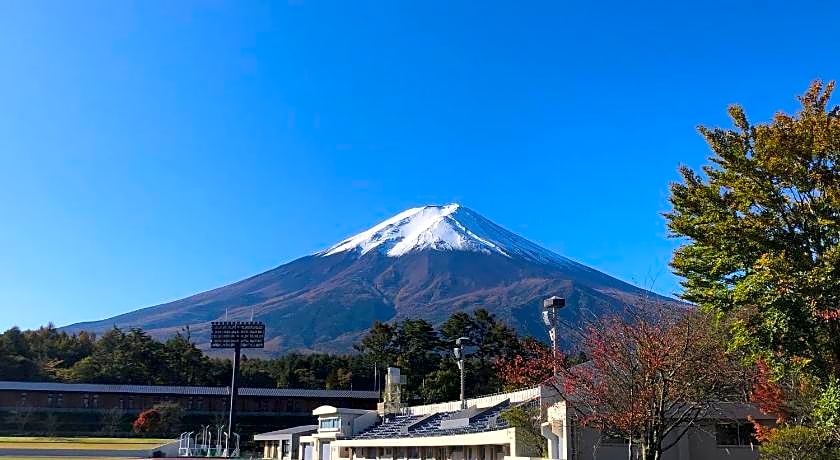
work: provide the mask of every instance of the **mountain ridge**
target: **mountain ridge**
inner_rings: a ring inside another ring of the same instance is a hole
[[[641,298],[669,304],[676,301],[637,287],[545,249],[456,203],[443,206],[427,206],[409,209],[328,248],[236,282],[170,302],[137,310],[100,321],[73,324],[64,328],[70,331],[86,330],[100,332],[111,327],[140,327],[159,338],[169,337],[187,324],[200,346],[207,347],[210,322],[219,319],[246,320],[253,316],[267,324],[267,354],[291,351],[346,351],[367,329],[373,321],[395,321],[408,318],[423,318],[437,324],[455,312],[485,308],[523,333],[541,337],[546,334],[539,318],[539,308],[542,298],[552,295],[566,296],[568,307],[560,313],[572,326],[581,324],[587,314],[620,314],[627,304]]]

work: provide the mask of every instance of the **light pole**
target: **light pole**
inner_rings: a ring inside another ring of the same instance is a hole
[[[543,304],[542,313],[543,320],[548,329],[549,334],[552,344],[553,368],[554,375],[557,375],[557,325],[559,320],[558,315],[558,310],[565,307],[565,299],[557,296],[553,296],[544,300]]]
[[[456,346],[453,351],[456,359],[458,360],[458,364],[460,371],[460,394],[461,408],[466,410],[465,385],[465,380],[464,345],[471,340],[467,337],[459,337],[456,341]]]

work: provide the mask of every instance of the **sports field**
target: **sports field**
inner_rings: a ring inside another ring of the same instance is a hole
[[[82,450],[142,450],[154,448],[172,441],[168,439],[121,438],[76,438],[54,437],[0,437],[0,449],[43,449]]]
[[[149,451],[172,440],[164,439],[118,438],[78,438],[56,437],[0,437],[0,460],[42,460],[62,458],[95,458],[99,460],[124,460],[131,458],[146,457]]]

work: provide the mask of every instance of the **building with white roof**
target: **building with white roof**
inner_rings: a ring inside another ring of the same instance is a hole
[[[299,436],[297,452],[279,455],[264,442],[263,457],[290,460],[521,460],[543,458],[562,460],[585,459],[611,460],[626,459],[628,447],[626,441],[604,437],[597,431],[580,427],[573,412],[551,386],[543,386],[466,400],[465,409],[460,401],[426,405],[402,407],[393,399],[393,386],[386,385],[385,400],[392,404],[380,404],[379,410],[346,409],[323,405],[312,412],[319,419],[316,429],[309,434]],[[758,458],[758,449],[751,437],[752,426],[747,420],[747,415],[770,422],[751,405],[727,403],[692,427],[664,456],[664,460],[710,460],[715,459],[752,460]],[[516,406],[540,417],[531,428],[512,426],[503,414]],[[545,454],[540,444],[547,446]]]

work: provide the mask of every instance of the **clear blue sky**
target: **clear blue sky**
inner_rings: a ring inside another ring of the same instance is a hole
[[[791,110],[812,78],[840,78],[835,30],[840,15],[835,1],[813,9],[788,2],[524,2],[202,1],[6,1],[0,2],[0,328],[92,320],[167,301],[232,282],[328,246],[406,208],[424,204],[458,202],[550,249],[623,279],[670,294],[679,288],[666,266],[676,242],[668,240],[661,212],[667,210],[667,187],[680,163],[698,167],[709,152],[694,128],[699,124],[730,126],[724,111],[728,103],[741,102],[754,121],[768,119],[777,109]]]

